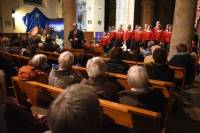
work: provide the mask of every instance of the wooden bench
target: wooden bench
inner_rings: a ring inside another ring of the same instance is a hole
[[[102,106],[103,113],[107,115],[111,118],[112,118],[115,123],[126,127],[131,128],[140,126],[147,130],[147,131],[155,133],[160,133],[161,131],[160,113],[142,109],[140,108],[125,105],[108,101],[106,100],[99,99],[100,103],[101,108]],[[23,103],[22,100],[24,99],[21,94],[25,94],[34,106],[38,106],[37,101],[38,91],[43,90],[47,91],[52,95],[55,97],[64,91],[63,90],[63,89],[58,88],[44,84],[33,81],[23,81],[16,77],[13,77],[12,79],[16,97],[19,102],[19,103]]]
[[[176,80],[177,79],[181,81],[181,87],[183,87],[185,83],[185,69],[181,67],[168,66],[170,67],[170,68],[174,70],[175,74],[174,76]],[[60,54],[51,52],[43,51],[39,51],[39,53],[45,54],[49,60],[57,61],[59,55]],[[65,49],[71,52],[73,52],[71,53],[78,57],[79,56],[83,54],[84,50],[78,49]],[[122,60],[126,63],[131,67],[131,66],[136,65],[140,65],[144,66],[145,64],[142,62],[138,62],[134,61]],[[101,57],[103,60],[107,61],[110,59],[106,57]]]

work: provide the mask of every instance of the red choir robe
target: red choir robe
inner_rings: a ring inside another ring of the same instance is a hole
[[[162,41],[162,37],[163,31],[161,30],[155,30],[153,37],[154,40],[157,41]]]
[[[127,40],[132,39],[133,31],[131,30],[127,30],[125,34],[125,41],[129,41]]]
[[[143,31],[138,31],[138,30],[134,32],[134,40],[137,41],[142,41],[143,33]]]
[[[116,38],[116,31],[112,31],[109,33],[109,37],[111,41],[112,40]]]
[[[162,38],[162,42],[166,43],[170,43],[171,39],[172,32],[167,30],[166,29],[163,33]]]
[[[123,41],[124,41],[124,30],[118,30],[116,33],[116,40]]]
[[[153,31],[149,30],[145,30],[143,33],[143,39],[141,40],[145,41],[149,41],[153,40]]]
[[[100,41],[100,45],[104,46],[109,47],[110,41],[110,37],[108,36],[104,36],[102,37],[101,37]]]

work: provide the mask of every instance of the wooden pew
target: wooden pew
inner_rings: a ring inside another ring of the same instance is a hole
[[[147,110],[135,107],[125,105],[108,101],[106,100],[99,99],[100,103],[101,108],[102,106],[103,113],[107,115],[111,118],[112,118],[115,123],[125,127],[132,128],[136,126],[140,126],[147,129],[150,132],[157,133],[161,133],[161,128],[160,113]],[[63,92],[63,89],[58,88],[44,84],[33,81],[23,81],[16,77],[13,77],[12,79],[16,97],[19,102],[19,103],[23,103],[22,100],[23,99],[22,94],[25,94],[34,106],[38,106],[37,101],[38,91],[43,90],[47,91],[51,94],[56,97],[58,95]]]
[[[181,81],[181,87],[183,87],[185,83],[184,78],[185,80],[185,69],[180,67],[168,66],[173,69],[175,73],[175,79],[177,79]],[[39,53],[47,55],[47,58],[50,60],[57,61],[57,59],[59,55],[58,53],[49,52],[45,51],[40,51]],[[65,49],[71,52],[76,56],[79,56],[83,54],[84,50],[80,49]],[[134,61],[122,60],[125,62],[128,64],[129,64],[130,67],[134,65],[140,65],[144,66],[145,64],[142,62],[138,62]],[[110,59],[106,57],[101,57],[103,60],[107,61]]]

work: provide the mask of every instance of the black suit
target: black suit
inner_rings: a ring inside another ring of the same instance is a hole
[[[185,80],[185,84],[190,84],[194,81],[195,77],[195,63],[191,56],[189,55],[191,54],[185,53],[180,54],[178,52],[176,56],[175,54],[174,56],[169,62],[170,65],[174,66],[181,67],[185,68],[186,72]]]
[[[154,64],[152,65],[147,67],[147,69],[149,76],[150,79],[159,80],[170,82],[173,82],[174,80],[174,72],[170,67],[169,69],[168,65],[160,65]]]
[[[70,31],[68,38],[68,39],[71,43],[71,47],[75,49],[82,49],[83,48],[82,43],[83,45],[84,36],[83,32],[81,30],[77,30],[76,33],[73,29],[72,31]],[[75,40],[75,38],[78,38],[78,40]]]

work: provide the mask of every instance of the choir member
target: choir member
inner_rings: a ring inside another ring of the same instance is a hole
[[[141,28],[141,27],[140,25],[136,31],[134,31],[134,42],[133,49],[138,46],[136,45],[140,45],[139,44],[142,40],[143,32]]]
[[[158,26],[154,31],[154,33],[153,38],[156,44],[160,44],[162,37],[163,32],[160,26]]]
[[[120,25],[120,28],[117,30],[116,35],[115,44],[119,44],[117,43],[122,42],[124,41],[124,34],[123,25]]]
[[[172,30],[172,26],[168,24],[166,27],[165,31],[163,32],[162,39],[163,44],[164,43],[163,47],[164,45],[164,49],[167,49],[167,46],[168,48],[171,40]]]
[[[131,49],[132,47],[132,37],[133,31],[131,29],[131,25],[128,25],[128,29],[127,29],[125,34],[125,38],[127,49]]]
[[[116,36],[116,31],[114,25],[113,27],[112,25],[111,30],[109,34],[109,39],[110,41],[109,48],[110,50],[113,46]]]
[[[100,45],[104,47],[104,52],[107,53],[109,49],[110,39],[108,35],[107,36],[105,31],[103,34],[103,35],[100,40]]]
[[[151,25],[148,25],[147,29],[143,31],[143,39],[142,39],[145,44],[145,49],[147,47],[147,43],[152,40],[153,40],[153,32],[151,28]]]

